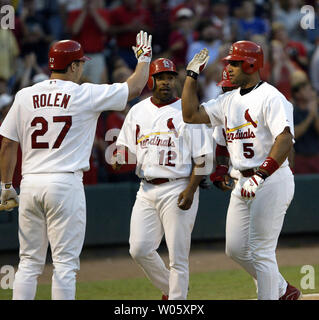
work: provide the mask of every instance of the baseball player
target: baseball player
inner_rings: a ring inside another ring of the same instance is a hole
[[[82,180],[83,172],[89,170],[89,159],[95,134],[97,120],[101,112],[107,110],[124,110],[127,101],[140,95],[148,79],[149,69],[152,54],[151,37],[142,31],[137,36],[136,47],[133,47],[138,62],[135,72],[123,83],[98,85],[86,83],[78,86],[83,69],[84,62],[88,60],[78,42],[70,40],[57,41],[49,50],[49,68],[52,72],[50,79],[21,90],[16,94],[14,102],[0,129],[0,133],[3,137],[0,157],[2,186],[1,204],[12,198],[17,199],[17,194],[11,184],[15,163],[17,147],[20,142],[22,153],[22,171],[23,179],[21,183],[19,218],[20,261],[13,285],[13,299],[34,299],[37,285],[37,278],[42,272],[45,263],[48,244],[50,244],[54,269],[52,280],[52,299],[75,299],[76,272],[79,268],[79,257],[82,247],[85,233],[86,215],[85,198]]]
[[[195,171],[204,164],[201,157],[213,151],[204,125],[187,125],[182,121],[181,100],[174,95],[175,78],[177,74],[175,64],[169,59],[160,58],[151,63],[148,86],[152,91],[152,96],[138,103],[129,111],[117,140],[117,167],[121,160],[124,147],[137,157],[137,164],[136,173],[141,180],[140,186],[132,212],[130,230],[130,254],[154,285],[162,291],[164,299],[176,300],[187,299],[189,276],[189,255],[191,240],[191,234],[197,213],[199,197],[198,186],[205,173]],[[165,265],[157,251],[164,233],[169,254],[169,270]]]
[[[301,292],[287,283],[279,273],[275,252],[279,235],[283,224],[285,213],[294,195],[294,179],[288,164],[287,157],[293,144],[294,127],[292,106],[278,90],[269,84],[260,80],[259,70],[263,65],[263,53],[261,47],[251,41],[238,41],[231,46],[228,56],[223,59],[229,63],[227,68],[232,83],[241,87],[200,105],[196,93],[196,80],[200,72],[205,66],[209,58],[208,51],[204,49],[194,57],[187,67],[187,77],[183,88],[182,99],[183,118],[186,123],[209,123],[213,126],[225,125],[227,145],[233,167],[242,173],[232,193],[227,214],[226,231],[226,253],[239,264],[258,281],[258,299],[299,299]]]

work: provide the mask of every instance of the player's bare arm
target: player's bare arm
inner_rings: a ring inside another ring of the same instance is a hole
[[[243,198],[250,199],[254,197],[256,192],[264,182],[266,178],[273,174],[283,163],[288,157],[290,153],[293,146],[293,137],[290,131],[290,127],[285,127],[282,133],[277,136],[268,156],[263,163],[252,177],[244,183],[243,187],[241,191]]]
[[[280,167],[289,155],[290,152],[293,147],[293,137],[288,126],[283,131],[282,133],[277,136],[273,146],[268,156],[276,161],[279,167]],[[264,171],[269,175],[268,171],[263,169],[263,168],[259,169]]]
[[[18,142],[11,140],[7,138],[3,137],[1,146],[0,157],[0,163],[1,179],[2,177],[1,184],[2,189],[1,196],[1,203],[4,204],[10,199],[14,199],[18,204],[18,198],[17,194],[15,190],[12,186],[12,180],[16,164],[17,152],[19,144]]]
[[[201,175],[197,174],[197,169],[202,168],[205,166],[204,158],[202,156],[200,160],[201,161],[195,161],[199,163],[194,162],[192,172],[190,178],[190,180],[186,188],[183,192],[180,193],[178,200],[178,207],[183,210],[188,210],[191,206],[193,202],[194,195],[200,183],[205,176],[206,175]]]
[[[147,82],[149,74],[149,65],[151,61],[152,55],[152,35],[148,35],[145,31],[140,31],[136,38],[136,46],[132,47],[133,50],[138,61],[136,68],[133,74],[126,81],[129,89],[129,93],[128,100],[131,100],[139,96],[144,88]]]
[[[16,157],[19,144],[18,142],[9,139],[5,137],[3,137],[0,154],[0,166],[2,182],[3,183],[11,182],[13,177],[14,171],[16,164]]]
[[[187,76],[184,85],[182,95],[182,108],[183,118],[184,122],[189,123],[210,123],[209,117],[203,107],[201,107],[197,96],[197,78],[199,74],[205,67],[209,59],[208,51],[205,47],[200,53],[196,54],[192,60],[189,63],[187,67]]]

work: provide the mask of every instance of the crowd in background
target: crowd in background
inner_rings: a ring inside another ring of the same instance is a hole
[[[69,0],[0,0],[0,7],[9,4],[15,7],[15,29],[0,29],[0,124],[13,102],[14,95],[19,89],[49,78],[47,63],[49,46],[55,41],[65,39],[73,39],[81,43],[85,52],[92,60],[85,64],[82,82],[103,83],[124,82],[134,69],[136,62],[132,48],[137,32],[144,30],[153,35],[153,58],[166,57],[174,61],[178,70],[176,95],[180,97],[185,77],[185,68],[195,53],[205,47],[209,50],[210,58],[209,63],[199,81],[199,95],[201,102],[218,97],[222,90],[216,85],[220,80],[223,67],[221,60],[227,53],[232,42],[240,40],[251,40],[261,45],[264,53],[264,67],[260,70],[261,78],[277,87],[294,105],[295,139],[295,154],[293,167],[294,173],[319,173],[319,113],[318,109],[319,79],[319,1],[285,0],[257,0],[253,1],[217,0]],[[116,135],[105,138],[107,131],[118,132],[129,109],[137,100],[132,103],[122,112],[103,112],[99,118],[95,140],[90,161],[91,169],[84,176],[84,184],[135,180],[134,165],[125,166],[117,173],[105,162],[105,149],[116,141]],[[316,14],[313,29],[303,29],[300,25],[303,14],[300,9],[304,5],[312,5]],[[17,187],[21,178],[20,174],[21,152],[19,152],[15,181]],[[146,88],[139,100],[149,97],[150,93]]]

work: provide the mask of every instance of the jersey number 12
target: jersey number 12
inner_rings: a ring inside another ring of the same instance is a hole
[[[161,165],[175,167],[175,163],[171,162],[175,160],[177,156],[176,152],[169,150],[166,154],[166,150],[162,150],[158,153],[160,154],[159,163]]]

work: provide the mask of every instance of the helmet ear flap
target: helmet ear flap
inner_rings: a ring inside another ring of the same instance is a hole
[[[248,59],[244,61],[243,61],[242,65],[242,69],[244,73],[249,74],[251,74],[257,71],[258,69],[258,67],[256,59]]]
[[[149,78],[147,84],[147,85],[149,89],[150,90],[152,91],[154,89],[155,85],[155,81],[153,76],[149,76]]]

